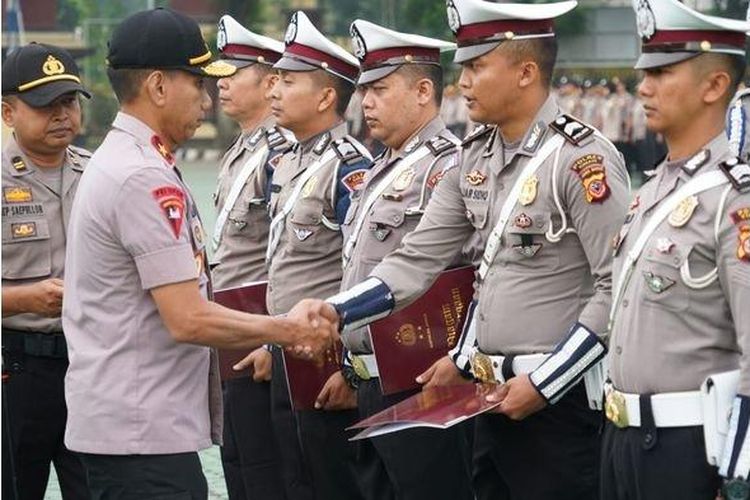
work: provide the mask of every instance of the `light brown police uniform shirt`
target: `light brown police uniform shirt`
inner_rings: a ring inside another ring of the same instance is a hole
[[[400,162],[423,146],[431,149],[428,154],[420,159],[404,172],[394,179],[369,209],[363,223],[351,256],[344,268],[341,290],[345,291],[365,279],[384,257],[399,247],[404,236],[415,229],[435,189],[447,170],[458,165],[458,140],[446,127],[442,119],[436,117],[407,140],[402,150],[387,149],[381,156],[375,159],[373,167],[365,176],[361,189],[355,192],[342,229],[345,243],[349,239],[360,216],[363,205],[371,193]],[[369,354],[372,350],[367,327],[346,333],[343,339],[345,346],[355,354]]]
[[[296,303],[305,298],[325,298],[339,291],[342,274],[342,237],[337,218],[337,205],[341,200],[341,196],[348,196],[359,187],[366,170],[370,165],[369,160],[363,161],[361,155],[352,159],[349,165],[336,154],[332,159],[306,182],[285,221],[278,246],[269,264],[269,284],[267,294],[267,306],[270,314],[283,314],[289,311]],[[366,152],[363,146],[347,134],[347,123],[342,123],[327,131],[298,145],[294,149],[284,155],[275,170],[270,203],[270,213],[272,218],[279,213],[289,198],[303,173],[320,159],[328,149],[336,147],[337,141],[344,140],[348,142],[347,151],[352,151],[352,147],[361,152]],[[354,168],[340,181],[340,168]]]
[[[14,137],[10,137],[2,152],[2,284],[3,288],[29,284],[51,278],[63,279],[66,241],[71,208],[81,174],[91,155],[87,150],[71,146],[67,148],[60,174],[61,181],[45,175],[20,149]],[[60,318],[49,318],[29,313],[2,318],[3,329],[48,333],[62,333],[62,322]]]
[[[283,153],[292,145],[275,124],[273,117],[269,117],[251,132],[241,134],[225,154],[221,163],[214,200],[217,212],[221,211],[238,177],[248,162],[264,146],[267,152],[256,159],[257,167],[247,179],[229,213],[221,233],[220,242],[215,251],[213,259],[215,265],[212,269],[212,280],[216,289],[235,287],[248,283],[267,279],[267,270],[265,260],[270,220],[268,212],[269,169],[275,168]]]
[[[611,379],[618,390],[634,393],[654,393],[697,390],[709,374],[741,368],[740,394],[750,395],[750,372],[743,352],[750,352],[750,193],[742,193],[730,185],[723,185],[696,194],[694,202],[681,211],[676,210],[656,227],[635,266],[629,285],[617,310],[610,342],[609,366]],[[719,169],[719,164],[731,158],[727,140],[723,133],[704,146],[694,157],[674,162],[665,161],[657,167],[655,176],[634,195],[624,224],[615,241],[614,280],[619,279],[625,257],[660,204],[694,176]]]
[[[487,354],[525,354],[552,351],[565,337],[570,328],[577,320],[594,333],[605,335],[611,297],[611,240],[627,207],[629,182],[621,156],[611,144],[585,125],[564,117],[553,97],[549,97],[539,110],[514,154],[506,156],[501,135],[496,127],[481,127],[465,140],[460,167],[446,172],[416,230],[405,237],[402,247],[384,260],[372,273],[391,289],[397,309],[419,296],[460,251],[464,243],[475,234],[481,248],[485,247],[505,199],[524,166],[532,159],[546,140],[559,133],[551,124],[560,121],[570,134],[562,145],[554,176],[555,154],[549,155],[538,171],[534,195],[516,203],[501,242],[501,247],[477,293],[478,305],[475,311],[478,346]],[[562,215],[566,218],[568,231],[562,231]],[[549,233],[561,233],[558,241]]]
[[[162,319],[150,291],[157,287],[197,279],[202,296],[209,296],[210,283],[206,268],[205,237],[195,203],[166,149],[160,154],[160,140],[146,124],[121,111],[82,177],[71,216],[66,263],[66,294],[63,309],[63,324],[68,342],[70,363],[65,382],[68,419],[64,443],[73,451],[101,454],[160,454],[192,452],[220,442],[222,417],[220,384],[211,348],[175,342]]]

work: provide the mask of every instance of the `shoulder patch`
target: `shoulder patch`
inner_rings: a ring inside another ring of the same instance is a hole
[[[364,157],[360,151],[345,137],[334,142],[333,144],[333,148],[340,161],[346,164],[354,163]]]
[[[486,124],[482,124],[476,126],[470,133],[466,135],[462,141],[461,145],[463,146],[468,144],[483,136],[493,130],[494,127]]]
[[[740,160],[736,158],[733,158],[721,163],[719,167],[729,179],[734,188],[743,193],[750,192],[750,165],[740,162]]]
[[[185,215],[185,195],[182,189],[173,185],[164,185],[156,188],[152,190],[152,194],[162,210],[173,232],[176,239],[179,239],[181,228]]]
[[[602,203],[610,196],[610,189],[607,183],[603,156],[596,154],[587,154],[574,161],[571,168],[579,177],[583,185],[587,203]]]
[[[565,114],[560,116],[548,125],[554,130],[561,134],[568,142],[574,145],[578,145],[587,137],[594,133],[594,128],[583,123],[570,115]]]
[[[426,142],[427,148],[431,151],[434,156],[438,156],[446,151],[447,151],[458,146],[452,142],[453,141],[439,135],[432,138]]]
[[[341,183],[351,192],[358,191],[362,186],[367,169],[358,169],[350,172],[341,178]]]
[[[287,144],[288,140],[278,128],[274,126],[265,132],[266,138],[268,142],[270,149],[278,149]]]

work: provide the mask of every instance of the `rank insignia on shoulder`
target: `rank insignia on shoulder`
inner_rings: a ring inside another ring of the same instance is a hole
[[[152,190],[152,195],[163,211],[176,239],[179,239],[181,229],[185,214],[185,194],[179,187],[171,185],[167,185],[158,187]]]
[[[587,137],[594,133],[594,129],[591,127],[568,115],[563,115],[554,120],[549,126],[562,135],[569,142],[574,145],[578,145]]]
[[[317,155],[321,155],[325,150],[328,146],[331,141],[331,136],[329,132],[325,132],[318,140],[315,145],[313,149],[313,153]]]
[[[434,156],[438,156],[443,153],[458,146],[450,140],[441,136],[436,136],[431,139],[427,141],[426,145],[430,150]]]
[[[349,173],[341,178],[341,183],[351,192],[357,191],[362,187],[367,170],[365,169],[357,169]]]
[[[472,142],[490,132],[493,128],[492,126],[484,124],[476,126],[470,133],[466,135],[462,141],[462,145],[466,145]]]
[[[691,158],[682,166],[682,170],[686,172],[690,176],[694,175],[697,170],[707,163],[710,158],[710,150],[706,149],[703,149]]]
[[[25,172],[27,169],[25,162],[21,156],[16,156],[11,159],[12,165],[14,169],[17,173]]]
[[[750,225],[742,225],[739,229],[738,239],[739,239],[737,252],[737,256],[739,260],[746,262],[750,262]]]
[[[277,127],[273,127],[265,132],[268,143],[270,149],[276,149],[288,142],[287,139],[281,132]]]
[[[677,228],[682,227],[689,221],[698,205],[699,205],[699,199],[694,195],[682,200],[670,214],[668,220],[670,225]]]
[[[487,177],[486,175],[477,170],[473,170],[465,176],[466,181],[472,186],[476,186],[480,185],[484,183]]]
[[[6,203],[24,203],[33,201],[32,189],[29,187],[22,187],[7,187],[3,188],[3,198]]]
[[[734,188],[743,193],[750,192],[750,165],[740,162],[740,160],[736,158],[732,158],[718,165],[729,179]]]
[[[11,234],[13,239],[22,239],[29,238],[37,236],[37,228],[35,222],[27,222],[23,223],[11,223]]]
[[[158,135],[152,135],[151,142],[153,146],[159,154],[168,164],[173,165],[175,160],[174,161],[174,157]]]
[[[346,164],[353,164],[365,156],[362,153],[349,139],[345,137],[334,142],[333,147],[336,154],[340,161]]]
[[[584,188],[587,203],[601,203],[609,197],[610,191],[606,178],[606,174],[603,162],[603,156],[596,154],[587,154],[577,159],[571,167],[571,168],[580,178]]]
[[[672,287],[675,283],[675,281],[667,277],[656,275],[648,271],[644,271],[643,274],[645,280],[648,287],[653,293],[660,294]]]

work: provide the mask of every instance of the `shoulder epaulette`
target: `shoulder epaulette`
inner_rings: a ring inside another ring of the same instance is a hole
[[[334,141],[332,146],[336,154],[340,161],[346,164],[351,164],[365,157],[346,136],[344,138]]]
[[[551,128],[559,133],[570,143],[577,146],[586,138],[594,133],[594,128],[569,115],[561,115],[553,121],[550,125]]]
[[[67,147],[70,150],[75,154],[82,157],[86,158],[90,158],[91,157],[93,153],[90,151],[86,149],[77,146],[71,145]]]
[[[270,149],[277,149],[285,145],[289,141],[278,128],[274,126],[265,132],[268,143]]]
[[[472,142],[490,132],[494,128],[491,126],[486,124],[482,124],[476,126],[470,133],[466,135],[462,141],[461,145],[464,146]]]
[[[384,158],[388,150],[387,148],[383,148],[373,159],[373,162],[375,162],[379,161]]]
[[[428,140],[425,144],[426,146],[432,153],[436,157],[445,152],[458,146],[455,143],[448,139],[439,135]]]
[[[750,192],[750,165],[742,162],[736,158],[732,158],[719,164],[719,167],[729,179],[734,188],[743,193]]]
[[[71,145],[67,147],[68,149],[73,167],[74,170],[82,171],[89,159],[91,158],[92,154],[91,152],[85,149]]]

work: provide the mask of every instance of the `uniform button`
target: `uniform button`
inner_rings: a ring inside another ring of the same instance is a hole
[[[480,313],[479,316],[480,320],[483,321],[485,320],[485,317],[483,313]]]
[[[679,257],[675,257],[674,259],[674,263],[677,264],[681,263],[680,262],[680,258]]]
[[[504,190],[504,184],[502,183],[500,183],[497,185],[497,189],[501,191]]]
[[[393,217],[393,221],[396,222],[397,222],[401,219],[400,218],[398,215],[394,215]]]
[[[644,442],[646,445],[650,445],[653,442],[654,438],[653,433],[649,432],[647,432],[644,437]]]
[[[623,300],[622,304],[623,308],[624,308],[628,307],[629,303],[630,302],[626,299],[624,300]]]
[[[622,347],[621,346],[617,346],[615,350],[616,354],[621,355],[622,351]]]

